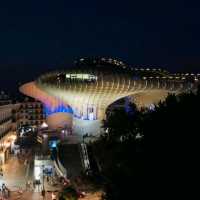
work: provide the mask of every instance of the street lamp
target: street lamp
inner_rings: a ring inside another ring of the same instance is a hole
[[[45,198],[45,194],[44,181],[44,165],[43,163],[42,168],[43,172],[42,170],[43,178],[43,185],[42,194],[44,200]]]
[[[42,170],[43,174],[42,172],[43,176],[43,191],[45,189],[44,186],[44,163],[42,166]]]

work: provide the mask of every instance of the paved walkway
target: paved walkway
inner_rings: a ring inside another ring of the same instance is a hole
[[[33,175],[32,170],[33,172],[33,167],[29,167],[28,165],[24,165],[24,162],[19,161],[17,157],[13,156],[8,161],[3,167],[3,171],[4,175],[0,180],[0,187],[4,182],[11,191],[11,195],[9,199],[8,197],[8,200],[43,200],[43,198],[41,195],[41,190],[42,188],[40,186],[39,192],[37,187],[33,192],[33,190],[27,191],[25,187],[26,181],[29,180],[33,181]],[[46,193],[45,200],[51,200],[51,195],[52,191],[59,191],[61,187],[59,184],[53,186],[48,183],[46,179],[45,180],[45,185],[44,183]],[[85,198],[81,198],[84,200],[100,200],[101,198],[100,199],[101,192],[92,192],[92,189],[88,191],[83,188],[79,187],[77,188],[82,189],[84,190],[82,191],[86,191],[87,194]],[[19,187],[22,188],[22,192],[20,195],[19,191]]]
[[[0,184],[4,183],[12,190],[18,190],[16,189],[20,187],[24,188],[25,186],[26,179],[25,179],[28,167],[28,165],[24,165],[24,162],[18,160],[18,158],[14,156],[12,156],[8,161],[7,163],[3,165],[3,177],[1,177]]]
[[[24,162],[19,160],[16,156],[12,156],[3,167],[3,177],[1,177],[0,182],[0,187],[4,182],[11,191],[11,196],[8,200],[18,200],[16,199],[24,200],[42,200],[43,198],[41,195],[42,186],[38,189],[37,187],[33,192],[33,188],[28,191],[26,189],[26,181],[29,180],[33,181],[33,168],[28,165],[25,165]],[[46,195],[45,200],[51,200],[51,191],[55,191],[60,189],[60,185],[54,186],[50,185],[45,179],[45,190],[50,192],[46,192]],[[19,188],[22,188],[22,192],[20,195],[19,191]]]
[[[16,192],[13,192],[10,198],[8,199],[11,200],[45,200],[43,199],[47,200],[51,200],[51,193],[47,192],[44,199],[42,198],[44,197],[42,197],[40,192],[31,192],[26,191],[25,193],[24,191],[22,195],[21,193],[21,195]]]

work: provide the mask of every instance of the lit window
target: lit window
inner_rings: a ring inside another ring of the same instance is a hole
[[[70,74],[66,74],[66,78],[70,78]]]
[[[96,76],[89,74],[66,74],[66,78],[69,79],[85,80],[89,80],[89,81],[93,80],[97,80],[97,76]]]

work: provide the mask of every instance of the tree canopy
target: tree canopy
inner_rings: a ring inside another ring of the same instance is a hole
[[[133,197],[143,189],[145,184],[144,176],[149,175],[152,181],[158,177],[158,183],[162,183],[173,180],[168,188],[175,186],[177,182],[183,179],[182,169],[185,177],[194,175],[196,171],[194,166],[195,160],[191,159],[191,153],[194,154],[198,148],[199,117],[200,105],[200,89],[195,93],[190,92],[177,95],[169,94],[165,101],[158,103],[153,111],[147,109],[137,110],[135,105],[130,105],[134,108],[134,112],[128,112],[124,109],[117,109],[111,114],[107,118],[103,123],[104,133],[93,145],[94,152],[100,167],[101,174],[105,177],[106,182],[105,189],[106,191],[105,200],[121,200],[131,196]],[[144,137],[145,139],[145,150],[149,155],[145,161],[145,171],[144,168]],[[146,168],[148,168],[148,173],[146,173]],[[191,171],[188,173],[189,168]]]

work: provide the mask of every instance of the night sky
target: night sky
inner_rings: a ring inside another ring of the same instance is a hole
[[[18,82],[31,81],[40,74],[51,69],[64,68],[72,64],[74,59],[84,56],[109,56],[121,59],[129,64],[134,65],[160,66],[172,71],[200,71],[200,4],[198,1],[170,0],[161,1],[145,0],[147,1],[140,0],[136,1],[132,0],[94,0],[90,1],[84,0],[74,1],[64,0],[5,0],[0,2],[0,89],[9,90],[16,90]]]

